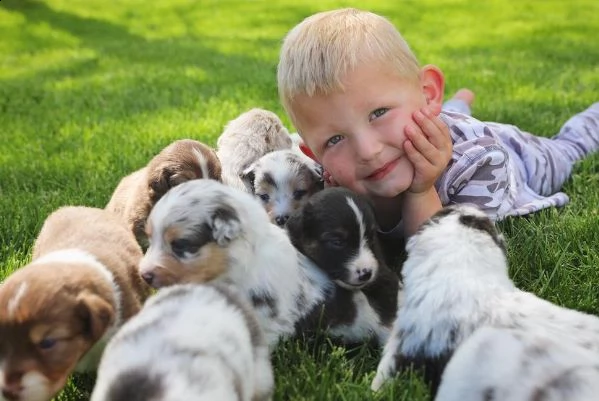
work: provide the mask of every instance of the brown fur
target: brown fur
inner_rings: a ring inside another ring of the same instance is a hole
[[[21,391],[23,376],[30,372],[36,372],[44,376],[49,397],[61,389],[79,361],[116,321],[118,308],[121,312],[121,320],[125,321],[139,311],[151,289],[138,276],[138,264],[143,255],[131,232],[111,213],[101,209],[68,206],[59,209],[47,218],[34,245],[32,263],[19,269],[7,278],[0,288],[0,361],[2,361],[0,383],[2,390],[14,395]],[[81,261],[58,262],[50,261],[35,263],[37,259],[51,252],[76,248],[92,255],[112,273],[120,293],[121,305],[115,305],[116,299],[112,284],[96,269]],[[51,338],[57,341],[49,350],[39,343],[45,338]],[[21,297],[16,296],[22,286],[27,286]]]
[[[221,181],[221,166],[214,150],[208,146],[195,140],[183,139],[174,142],[167,146],[150,161],[147,166],[123,178],[118,185],[105,208],[123,217],[139,242],[143,244],[146,240],[145,229],[145,222],[153,206],[169,189],[186,181],[201,178],[211,178]],[[200,151],[207,161],[208,177],[203,177],[202,170],[194,151]]]

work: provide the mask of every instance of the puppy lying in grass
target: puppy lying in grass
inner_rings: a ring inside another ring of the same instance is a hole
[[[221,177],[221,166],[215,152],[208,146],[200,142],[189,139],[182,139],[172,143],[159,152],[146,166],[123,178],[119,183],[106,207],[106,209],[121,216],[141,244],[145,245],[147,239],[145,235],[145,223],[152,207],[170,188],[189,180],[201,178],[211,178],[219,181]]]
[[[91,401],[121,401],[142,400],[165,401],[266,401],[271,399],[274,384],[269,350],[252,310],[232,288],[221,286],[182,284],[162,289],[153,297],[149,299],[140,313],[124,325],[108,345],[102,359]]]
[[[558,401],[588,401],[597,399],[599,392],[599,354],[587,350],[575,345],[573,341],[552,338],[541,330],[535,332],[515,329],[502,329],[483,327],[476,331],[459,347],[445,369],[435,401],[468,401],[499,400],[522,401],[549,400]]]
[[[367,199],[346,189],[338,187],[325,189],[311,197],[289,220],[286,227],[293,245],[326,273],[336,286],[323,308],[318,308],[300,322],[302,327],[313,328],[319,323],[331,326],[329,334],[349,342],[363,341],[365,338],[374,337],[381,346],[387,341],[397,311],[400,286],[399,279],[386,265],[378,243],[376,222],[372,208]]]
[[[138,264],[143,254],[133,235],[115,215],[101,209],[69,206],[58,209],[47,218],[34,245],[32,262],[11,274],[0,287],[0,387],[2,399],[10,401],[48,401],[65,385],[69,375],[74,371],[94,371],[99,361],[104,345],[123,323],[138,312],[150,289],[138,276]]]
[[[419,231],[409,239],[406,247],[408,256],[403,268],[404,299],[399,309],[390,339],[386,345],[372,387],[375,391],[399,370],[410,365],[424,366],[426,378],[430,381],[433,391],[437,388],[442,371],[456,348],[480,327],[517,328],[527,331],[536,332],[542,331],[559,341],[572,342],[578,346],[594,352],[599,352],[599,318],[552,304],[531,293],[519,290],[509,278],[504,238],[481,210],[467,205],[457,205],[444,208],[423,225]]]
[[[217,140],[217,154],[222,166],[222,182],[228,185],[247,192],[251,192],[251,188],[242,179],[244,172],[249,166],[267,153],[278,150],[292,148],[292,142],[289,133],[277,115],[269,110],[254,108],[232,120],[226,125],[224,130]]]
[[[253,163],[243,171],[242,178],[252,194],[259,198],[266,210],[272,223],[283,227],[291,215],[303,206],[311,196],[324,188],[324,182],[322,178],[322,167],[313,160],[294,148],[274,151],[266,154]]]
[[[318,268],[306,260],[301,260],[284,230],[270,223],[266,212],[258,200],[248,193],[212,180],[201,179],[186,182],[172,189],[155,205],[148,218],[147,231],[150,245],[140,264],[140,275],[153,287],[158,288],[179,283],[199,283],[215,281],[227,282],[235,286],[252,304],[257,311],[259,320],[270,346],[276,344],[280,338],[292,335],[295,331],[295,323],[323,298],[333,284]]]

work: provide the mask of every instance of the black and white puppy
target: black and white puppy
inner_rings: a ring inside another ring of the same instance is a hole
[[[246,186],[241,177],[247,168],[265,154],[276,150],[292,148],[292,142],[289,133],[277,115],[270,111],[258,108],[253,108],[227,123],[222,133],[217,140],[217,154],[222,167],[221,182],[247,192],[251,192],[251,188]]]
[[[330,296],[323,311],[315,311],[315,315],[305,318],[303,324],[311,326],[310,320],[322,318],[321,313],[325,313],[325,319],[331,327],[329,331],[334,336],[339,336],[346,340],[358,340],[374,336],[382,346],[388,337],[397,312],[400,284],[398,276],[385,264],[377,238],[377,226],[372,206],[366,198],[341,187],[325,189],[311,197],[302,208],[291,217],[287,224],[287,230],[294,246],[324,271],[336,285],[335,293]]]
[[[274,346],[280,338],[295,334],[295,323],[323,300],[333,284],[324,273],[305,258],[300,257],[284,230],[270,222],[265,210],[258,200],[250,194],[213,180],[200,179],[184,183],[170,190],[152,209],[146,226],[150,245],[140,264],[140,274],[151,285],[157,288],[183,282],[201,282],[222,281],[231,283],[242,292],[255,308],[269,344]]]
[[[324,182],[322,178],[322,166],[302,153],[296,145],[294,148],[275,151],[266,154],[245,169],[242,175],[243,180],[254,195],[260,199],[268,214],[271,222],[280,226],[284,226],[290,216],[304,204],[314,194],[324,188]]]
[[[456,348],[478,328],[485,326],[512,328],[535,331],[544,331],[552,337],[574,343],[589,350],[599,351],[599,318],[591,315],[557,306],[530,293],[519,290],[509,278],[504,238],[484,212],[475,207],[467,205],[453,205],[441,210],[422,226],[420,230],[409,239],[406,247],[408,256],[403,268],[404,299],[400,306],[391,337],[386,345],[372,385],[375,390],[402,368],[413,364],[425,366],[425,376],[435,392],[443,369]]]
[[[266,401],[271,399],[274,383],[269,350],[251,307],[231,288],[223,286],[184,284],[162,289],[147,301],[140,313],[126,323],[109,343],[103,355],[91,401],[125,401],[138,400],[171,401],[187,400],[194,401]]]
[[[599,392],[599,355],[568,342],[549,337],[541,329],[537,332],[524,331],[516,329],[503,329],[484,327],[474,332],[456,351],[445,369],[435,401],[474,401],[497,400],[524,401],[549,400],[558,401],[588,401],[597,399]]]

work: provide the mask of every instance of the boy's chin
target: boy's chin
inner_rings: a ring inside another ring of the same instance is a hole
[[[366,193],[364,194],[372,198],[395,198],[399,196],[403,193],[408,190],[410,183],[387,182],[383,183],[382,182],[375,185],[365,185]]]

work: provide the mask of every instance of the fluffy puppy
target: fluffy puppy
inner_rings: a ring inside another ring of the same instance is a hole
[[[140,273],[147,282],[156,288],[183,282],[193,282],[226,281],[238,288],[255,308],[269,344],[274,345],[281,336],[292,335],[295,331],[295,323],[317,303],[321,301],[332,283],[318,268],[305,259],[300,259],[284,230],[271,223],[263,207],[252,195],[213,180],[200,179],[186,182],[170,190],[153,208],[148,219],[147,229],[150,245],[140,264]]]
[[[374,335],[381,345],[386,342],[398,308],[399,278],[389,268],[384,261],[377,238],[377,227],[372,207],[366,198],[346,189],[338,187],[325,189],[311,197],[303,207],[288,220],[287,229],[293,245],[325,272],[336,285],[335,291],[326,303],[324,320],[331,326],[330,333],[350,341],[356,341]],[[323,319],[319,310],[315,315],[307,317],[303,323],[312,326],[311,320]]]
[[[475,207],[466,205],[457,205],[444,208],[423,225],[419,231],[409,239],[406,247],[408,256],[403,268],[404,299],[393,327],[393,332],[384,350],[372,387],[375,391],[389,378],[406,365],[424,365],[425,375],[432,385],[433,391],[437,388],[442,370],[455,349],[479,327],[488,326],[538,331],[544,331],[552,337],[565,339],[589,350],[599,351],[599,318],[552,304],[530,293],[519,290],[509,278],[504,238],[483,212]]]
[[[188,139],[174,141],[152,158],[148,165],[123,178],[119,183],[105,209],[113,212],[122,217],[133,232],[140,243],[144,244],[146,240],[144,226],[148,215],[154,204],[171,188],[185,181],[200,178],[209,178],[220,180],[221,176],[221,166],[215,152],[208,146],[200,142]]]
[[[322,167],[313,160],[306,156],[297,149],[286,149],[271,152],[266,154],[246,168],[242,175],[242,179],[253,194],[260,199],[268,214],[271,222],[280,226],[284,226],[291,214],[300,208],[314,194],[324,188],[324,182],[322,178]]]
[[[217,141],[217,154],[222,166],[222,181],[226,184],[247,192],[251,192],[251,188],[245,185],[241,178],[242,174],[250,165],[269,152],[282,149],[291,149],[292,141],[287,130],[277,115],[270,111],[257,108],[253,108],[228,123]]]
[[[530,332],[519,330],[484,327],[477,331],[459,347],[445,369],[435,401],[476,401],[495,400],[528,401],[540,400],[551,401],[586,401],[595,400],[599,391],[599,355],[583,349],[568,342],[556,340],[541,332]]]
[[[181,400],[198,401],[266,401],[271,399],[274,383],[269,350],[251,307],[230,287],[192,284],[181,284],[159,290],[157,295],[149,299],[140,313],[124,325],[108,344],[102,359],[91,401],[130,401],[134,399],[160,401],[177,401]]]
[[[0,287],[0,381],[1,399],[11,401],[48,401],[63,387],[71,371],[94,371],[105,344],[122,323],[138,312],[150,289],[138,276],[137,267],[142,256],[142,252],[131,232],[112,214],[101,209],[69,206],[58,209],[47,218],[34,245],[33,261],[11,274]]]

